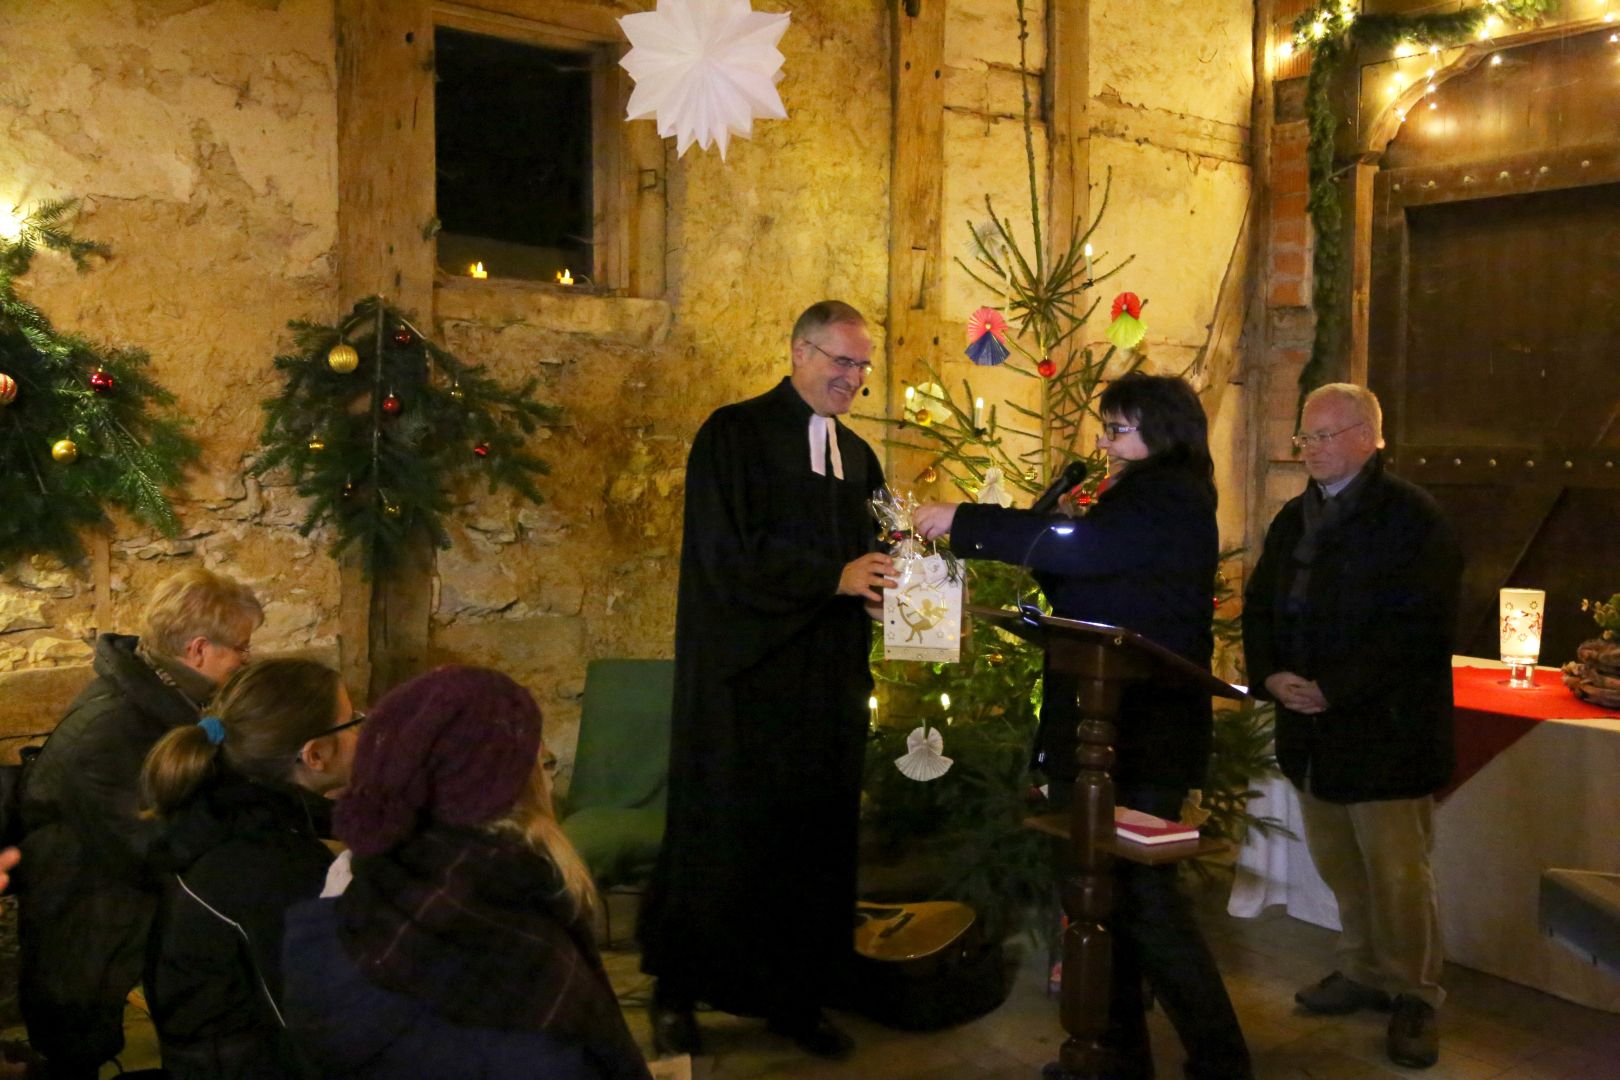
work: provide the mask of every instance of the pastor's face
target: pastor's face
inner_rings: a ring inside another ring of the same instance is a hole
[[[864,325],[859,323],[836,323],[812,332],[792,345],[792,385],[817,414],[825,416],[840,415],[849,412],[867,377],[867,369],[872,351],[872,341]]]

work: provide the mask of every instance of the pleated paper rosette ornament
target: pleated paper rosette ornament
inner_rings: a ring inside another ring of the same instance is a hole
[[[655,11],[630,14],[618,20],[632,48],[620,63],[636,83],[627,107],[627,120],[655,119],[660,137],[676,137],[679,156],[695,143],[705,150],[716,144],[724,160],[730,136],[750,137],[754,119],[786,119],[786,112],[777,89],[784,57],[776,46],[788,26],[790,15],[753,11],[746,0],[659,0]]]
[[[904,775],[913,780],[924,781],[934,780],[944,775],[953,764],[953,760],[943,755],[943,740],[939,729],[919,726],[907,736],[908,753],[894,760],[896,767]]]
[[[1006,343],[1008,324],[1001,312],[992,307],[981,307],[973,313],[967,324],[967,341],[966,355],[977,365],[992,366],[1001,364],[1009,357],[1010,351]]]

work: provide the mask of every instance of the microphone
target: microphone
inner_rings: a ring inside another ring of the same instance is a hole
[[[1080,460],[1074,460],[1067,465],[1057,480],[1041,495],[1031,507],[1032,512],[1038,514],[1046,514],[1055,509],[1061,496],[1083,481],[1088,471],[1086,463]]]

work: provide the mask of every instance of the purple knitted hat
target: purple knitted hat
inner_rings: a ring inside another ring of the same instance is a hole
[[[334,809],[334,832],[360,856],[388,850],[416,831],[424,821],[470,827],[494,820],[513,807],[535,768],[541,739],[542,716],[530,692],[506,676],[491,669],[449,665],[408,681],[383,696],[362,727],[350,784]]]

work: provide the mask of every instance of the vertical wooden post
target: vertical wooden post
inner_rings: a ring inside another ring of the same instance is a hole
[[[1374,212],[1374,182],[1379,169],[1376,159],[1370,162],[1363,160],[1355,165],[1352,190],[1351,281],[1348,371],[1349,381],[1360,386],[1368,386],[1369,358],[1369,311],[1371,283],[1372,235]]]
[[[943,65],[946,4],[940,0],[927,0],[907,15],[908,5],[895,0],[892,7],[893,38],[891,208],[886,394],[886,415],[898,415],[903,383],[923,381],[922,360],[929,358],[938,342],[941,318],[942,280],[946,264],[942,234],[944,134],[944,92]],[[913,477],[930,462],[920,454],[890,449],[885,470],[896,490],[912,486]]]
[[[1046,15],[1047,39],[1044,96],[1046,104],[1049,155],[1047,245],[1050,251],[1065,250],[1072,232],[1078,227],[1081,232],[1089,222],[1089,44],[1090,0],[1049,0]]]
[[[1069,922],[1063,934],[1063,971],[1059,1019],[1068,1037],[1061,1046],[1058,1063],[1066,1079],[1110,1075],[1114,1055],[1100,1044],[1109,1022],[1112,976],[1113,935],[1108,925],[1114,909],[1112,840],[1114,833],[1114,725],[1123,689],[1121,666],[1109,646],[1087,644],[1079,665],[1084,671],[1076,689],[1078,774],[1075,781],[1070,826],[1070,865],[1061,882],[1061,902]]]
[[[336,0],[338,103],[338,259],[339,303],[345,307],[368,295],[381,295],[416,318],[425,329],[433,326],[435,155],[433,123],[433,19],[429,0]],[[398,571],[367,585],[352,560],[342,568],[342,662],[347,682],[373,697],[423,666],[428,640],[434,557],[428,538],[420,537],[405,551]]]

